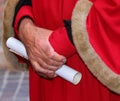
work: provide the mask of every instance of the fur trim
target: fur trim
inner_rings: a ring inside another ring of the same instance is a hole
[[[111,70],[106,65],[101,59],[95,51],[91,45],[88,38],[88,34],[86,28],[86,22],[87,16],[92,5],[92,3],[90,1],[86,0],[80,0],[76,5],[73,12],[72,19],[72,30],[73,38],[74,42],[79,54],[80,55],[87,66],[88,68],[98,80],[108,88],[113,91],[119,94],[120,94],[120,75],[119,75],[115,73]]]
[[[3,34],[2,41],[2,45],[4,52],[6,58],[10,64],[10,68],[8,69],[17,70],[27,70],[27,66],[28,68],[27,64],[23,63],[19,63],[18,59],[13,53],[9,52],[9,50],[6,45],[6,42],[9,37],[14,36],[14,31],[12,25],[14,15],[15,7],[17,4],[19,0],[14,0],[10,1],[12,0],[7,0],[4,10],[4,14],[3,25]]]

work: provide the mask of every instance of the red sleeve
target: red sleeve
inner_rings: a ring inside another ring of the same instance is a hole
[[[23,6],[23,8],[22,6],[16,16],[14,24],[14,30],[17,35],[18,33],[18,27],[20,22],[22,18],[26,17],[26,16],[31,18],[33,20],[34,19],[31,6]]]
[[[54,31],[49,38],[49,40],[52,46],[56,52],[68,58],[69,57],[70,57],[77,52],[76,51],[76,50],[74,46],[69,39],[67,33],[66,28],[62,27],[64,28],[60,28]]]

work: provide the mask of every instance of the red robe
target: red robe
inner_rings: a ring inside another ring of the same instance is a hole
[[[90,101],[120,101],[120,95],[115,94],[111,91],[96,79],[96,78],[88,69],[81,58],[78,54],[75,48],[69,40],[68,35],[67,37],[67,32],[64,26],[63,20],[70,20],[71,18],[72,12],[77,0],[50,0],[52,1],[46,0],[32,0],[32,7],[28,6],[24,6],[22,7],[17,15],[14,28],[17,33],[17,26],[20,19],[24,16],[30,16],[33,20],[34,22],[37,26],[50,29],[54,31],[50,37],[50,40],[51,44],[55,50],[56,51],[61,54],[67,57],[67,62],[66,64],[71,67],[74,68],[82,73],[82,79],[78,85],[74,85],[63,79],[59,77],[57,77],[51,80],[44,79],[39,76],[30,68],[29,72],[30,74],[30,101]],[[113,19],[114,16],[109,16],[113,14],[111,13],[116,13],[117,16],[118,14],[117,9],[116,7],[116,12],[109,11],[107,15],[104,9],[110,9],[114,8],[115,2],[112,0],[91,0],[95,3],[91,10],[88,17],[86,25],[87,25],[89,36],[93,36],[89,38],[91,43],[96,50],[96,52],[103,58],[103,62],[104,60],[108,66],[109,65],[112,70],[117,73],[120,73],[120,67],[119,69],[120,61],[119,63],[120,59],[119,56],[117,59],[117,57],[119,53],[118,47],[112,45],[113,48],[111,48],[111,40],[117,43],[118,44],[119,39],[119,35],[120,29],[115,26],[115,23],[120,24],[120,22],[117,22],[118,17],[116,16],[115,15],[116,19]],[[113,62],[113,64],[117,64],[116,68],[115,68],[111,66],[111,62]],[[96,35],[100,34],[97,40],[98,43],[95,43]],[[110,58],[111,54],[108,53],[108,52],[112,53],[114,57],[113,56],[111,60]],[[112,33],[117,34],[118,37],[115,37]],[[94,33],[94,29],[98,31],[98,33]],[[106,49],[106,43],[110,48]],[[105,44],[101,41],[102,40],[106,40]],[[120,9],[120,4],[118,0],[118,6]],[[106,36],[108,35],[104,33],[110,33],[110,35]],[[109,26],[108,24],[103,22],[106,20],[105,22],[108,22]],[[106,7],[102,9],[101,5],[103,5],[102,7]],[[94,25],[98,25],[99,26],[94,26]],[[116,51],[114,52],[110,52],[111,51]],[[118,31],[115,33],[113,32]],[[101,42],[101,44],[97,44],[100,43]],[[117,21],[112,21],[115,20]]]

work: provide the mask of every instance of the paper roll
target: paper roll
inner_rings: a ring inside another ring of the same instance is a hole
[[[68,81],[74,84],[75,85],[79,83],[82,77],[82,74],[79,72],[69,67],[69,66],[64,65],[56,71],[56,74]],[[14,37],[10,37],[10,39],[9,37],[6,43],[6,44],[10,51],[23,57],[24,58],[28,59],[28,56],[25,48],[22,42],[21,42],[15,38]]]
[[[13,37],[11,37],[7,40],[6,44],[10,51],[11,51],[17,54],[18,55],[19,55],[24,58],[27,59],[28,59],[27,53],[25,48],[22,42],[17,39]]]
[[[80,73],[77,71],[73,69],[66,65],[64,65],[56,71],[56,74],[68,81],[76,85],[77,84],[78,84],[81,79],[82,76],[81,73]]]

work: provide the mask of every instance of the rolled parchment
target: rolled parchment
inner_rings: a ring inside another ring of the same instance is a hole
[[[66,65],[64,65],[56,71],[56,74],[68,81],[74,84],[75,85],[79,83],[82,77],[82,74],[74,69],[73,69]],[[10,37],[10,39],[9,37],[6,43],[6,44],[10,51],[18,55],[21,55],[19,56],[26,58],[24,59],[28,59],[28,56],[25,48],[22,42],[13,37]]]

